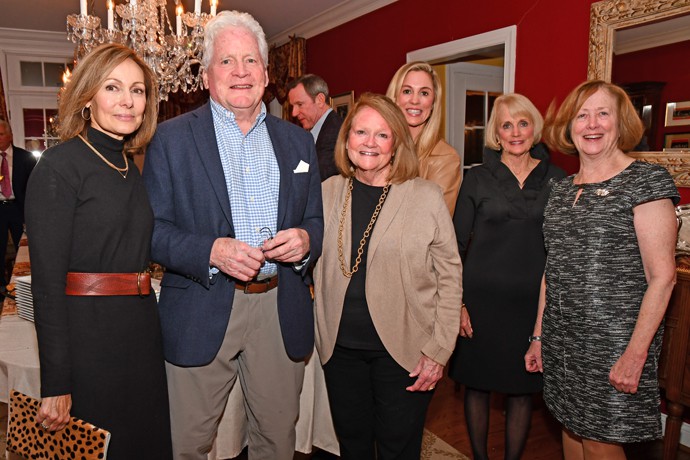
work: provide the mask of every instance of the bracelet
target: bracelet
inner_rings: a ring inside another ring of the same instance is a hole
[[[541,342],[542,338],[540,335],[535,336],[533,335],[534,336],[529,336],[528,341],[529,342]]]

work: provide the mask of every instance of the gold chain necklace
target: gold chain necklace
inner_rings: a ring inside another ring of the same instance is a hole
[[[122,155],[125,162],[125,168],[119,168],[109,161],[90,143],[79,133],[78,136],[91,150],[109,166],[115,170],[125,179],[126,179],[128,172],[129,168],[129,164],[126,157],[126,156],[123,150]]]
[[[345,277],[350,278],[353,274],[357,272],[363,253],[363,249],[380,212],[389,190],[391,184],[386,184],[383,188],[383,190],[373,214],[360,242],[355,263],[350,272],[346,269],[343,251],[343,233],[346,213],[353,188],[353,178],[350,177],[348,189],[345,199],[339,223],[338,240],[338,253],[341,271]]]

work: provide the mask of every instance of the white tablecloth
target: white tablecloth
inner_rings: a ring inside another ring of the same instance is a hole
[[[8,403],[9,393],[13,388],[35,398],[40,398],[40,381],[38,351],[34,324],[15,315],[0,316],[0,402]],[[300,401],[300,415],[297,425],[296,451],[311,453],[312,445],[338,455],[338,447],[329,410],[322,369],[315,352],[305,368],[305,379]],[[223,418],[220,423],[217,440],[208,459],[217,460],[234,458],[240,453],[246,444],[246,415],[243,403],[243,394],[238,381],[230,394]]]
[[[15,315],[0,316],[0,402],[8,403],[10,390],[15,389],[35,398],[40,396],[39,364],[34,324]]]
[[[38,351],[34,324],[15,315],[0,316],[0,402],[8,403],[9,393],[13,388],[35,398],[40,398],[40,381]],[[339,452],[330,414],[322,369],[315,352],[305,368],[305,379],[300,401],[300,415],[296,429],[296,450],[305,453],[311,452],[313,446],[337,454]],[[234,458],[240,453],[246,444],[246,414],[242,400],[243,394],[238,381],[230,394],[223,418],[221,420],[215,445],[209,456],[209,460],[217,460]]]
[[[37,340],[33,323],[18,317],[12,301],[0,318],[0,402],[8,403],[10,390],[15,389],[35,398],[40,398],[40,377]],[[305,453],[311,453],[312,445],[337,455],[339,451],[330,413],[322,368],[315,350],[306,366],[304,383],[300,401],[300,414],[296,429],[296,450]],[[229,397],[224,414],[219,426],[217,438],[208,460],[222,460],[236,457],[246,445],[246,414],[243,403],[243,393],[238,380]],[[29,264],[29,251],[25,240],[18,250],[14,273],[26,274]]]

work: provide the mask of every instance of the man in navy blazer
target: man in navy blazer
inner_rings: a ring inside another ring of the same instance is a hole
[[[335,164],[334,149],[344,119],[329,106],[329,90],[327,84],[323,78],[314,74],[305,74],[287,84],[288,99],[292,107],[292,116],[298,119],[303,128],[312,134],[316,147],[319,164],[319,169],[322,181],[339,173]]]
[[[242,386],[248,415],[249,459],[292,459],[305,359],[313,350],[314,331],[312,301],[309,289],[309,267],[321,253],[323,216],[317,157],[312,139],[305,131],[268,114],[261,100],[268,78],[266,67],[268,50],[262,27],[247,13],[223,11],[205,26],[204,81],[212,99],[201,108],[161,124],[148,149],[143,175],[155,217],[151,258],[166,267],[159,304],[170,399],[174,458],[204,459],[211,448],[229,392],[238,379]]]
[[[11,127],[7,121],[0,119],[0,154],[5,153],[10,175],[11,189],[6,191],[0,188],[0,262],[1,266],[0,273],[0,290],[4,291],[7,283],[5,268],[5,259],[8,240],[8,230],[11,235],[16,250],[23,232],[24,218],[24,201],[28,179],[36,163],[36,157],[28,151],[13,145],[13,138]]]

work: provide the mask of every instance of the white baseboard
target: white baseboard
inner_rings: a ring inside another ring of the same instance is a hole
[[[690,447],[690,424],[683,422],[681,429],[680,438],[680,442],[683,446]],[[665,432],[666,423],[667,415],[662,413],[661,416],[662,428],[662,432],[666,433]]]

